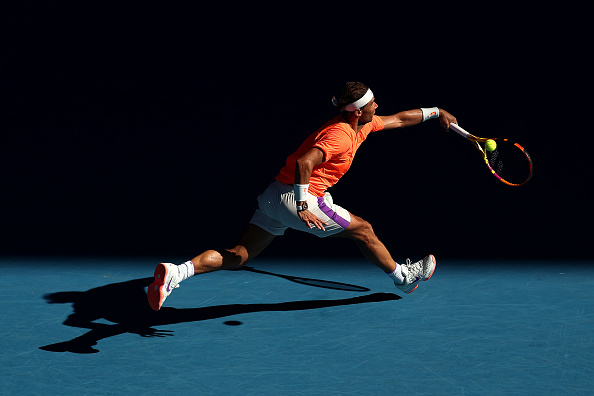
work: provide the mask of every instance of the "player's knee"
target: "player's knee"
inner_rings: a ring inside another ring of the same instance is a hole
[[[360,218],[357,218],[355,226],[350,230],[350,236],[353,238],[364,242],[365,241],[370,239],[375,238],[375,234],[373,228],[371,224],[365,220]]]
[[[233,248],[226,251],[230,254],[230,261],[232,265],[238,268],[246,264],[249,260],[249,254],[247,250],[244,246],[238,245]]]
[[[365,233],[367,235],[375,235],[374,233],[373,226],[368,222],[364,220],[363,221],[363,227],[362,225],[363,233]]]
[[[376,238],[375,233],[371,224],[368,222],[364,220],[360,231],[360,239],[364,242],[366,242],[372,240]]]

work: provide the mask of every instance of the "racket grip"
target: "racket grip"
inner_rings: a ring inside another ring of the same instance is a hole
[[[470,135],[470,133],[465,130],[455,123],[450,123],[450,129],[454,131],[464,137],[468,139]]]

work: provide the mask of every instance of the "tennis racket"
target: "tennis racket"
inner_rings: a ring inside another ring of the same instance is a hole
[[[509,186],[520,186],[526,183],[531,179],[533,172],[533,163],[529,154],[521,145],[508,139],[488,138],[481,138],[471,134],[455,123],[450,123],[450,129],[454,131],[471,142],[479,151],[492,174],[500,181]],[[496,148],[492,151],[486,150],[485,143],[488,139],[496,142]]]

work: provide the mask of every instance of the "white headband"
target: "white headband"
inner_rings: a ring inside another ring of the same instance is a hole
[[[371,100],[372,100],[373,96],[372,90],[368,89],[364,96],[356,101],[352,103],[345,106],[344,106],[343,110],[345,110],[351,112],[361,108],[368,104]],[[338,106],[338,104],[335,97],[333,97],[331,102],[335,105],[333,106]]]

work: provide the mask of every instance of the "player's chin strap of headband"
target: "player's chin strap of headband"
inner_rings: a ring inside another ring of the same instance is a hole
[[[364,96],[356,101],[345,106],[341,109],[343,110],[351,112],[361,108],[368,104],[371,100],[372,100],[373,96],[372,90],[368,89]],[[333,97],[331,102],[335,105],[334,106],[338,107],[338,105],[337,101],[335,97]]]

